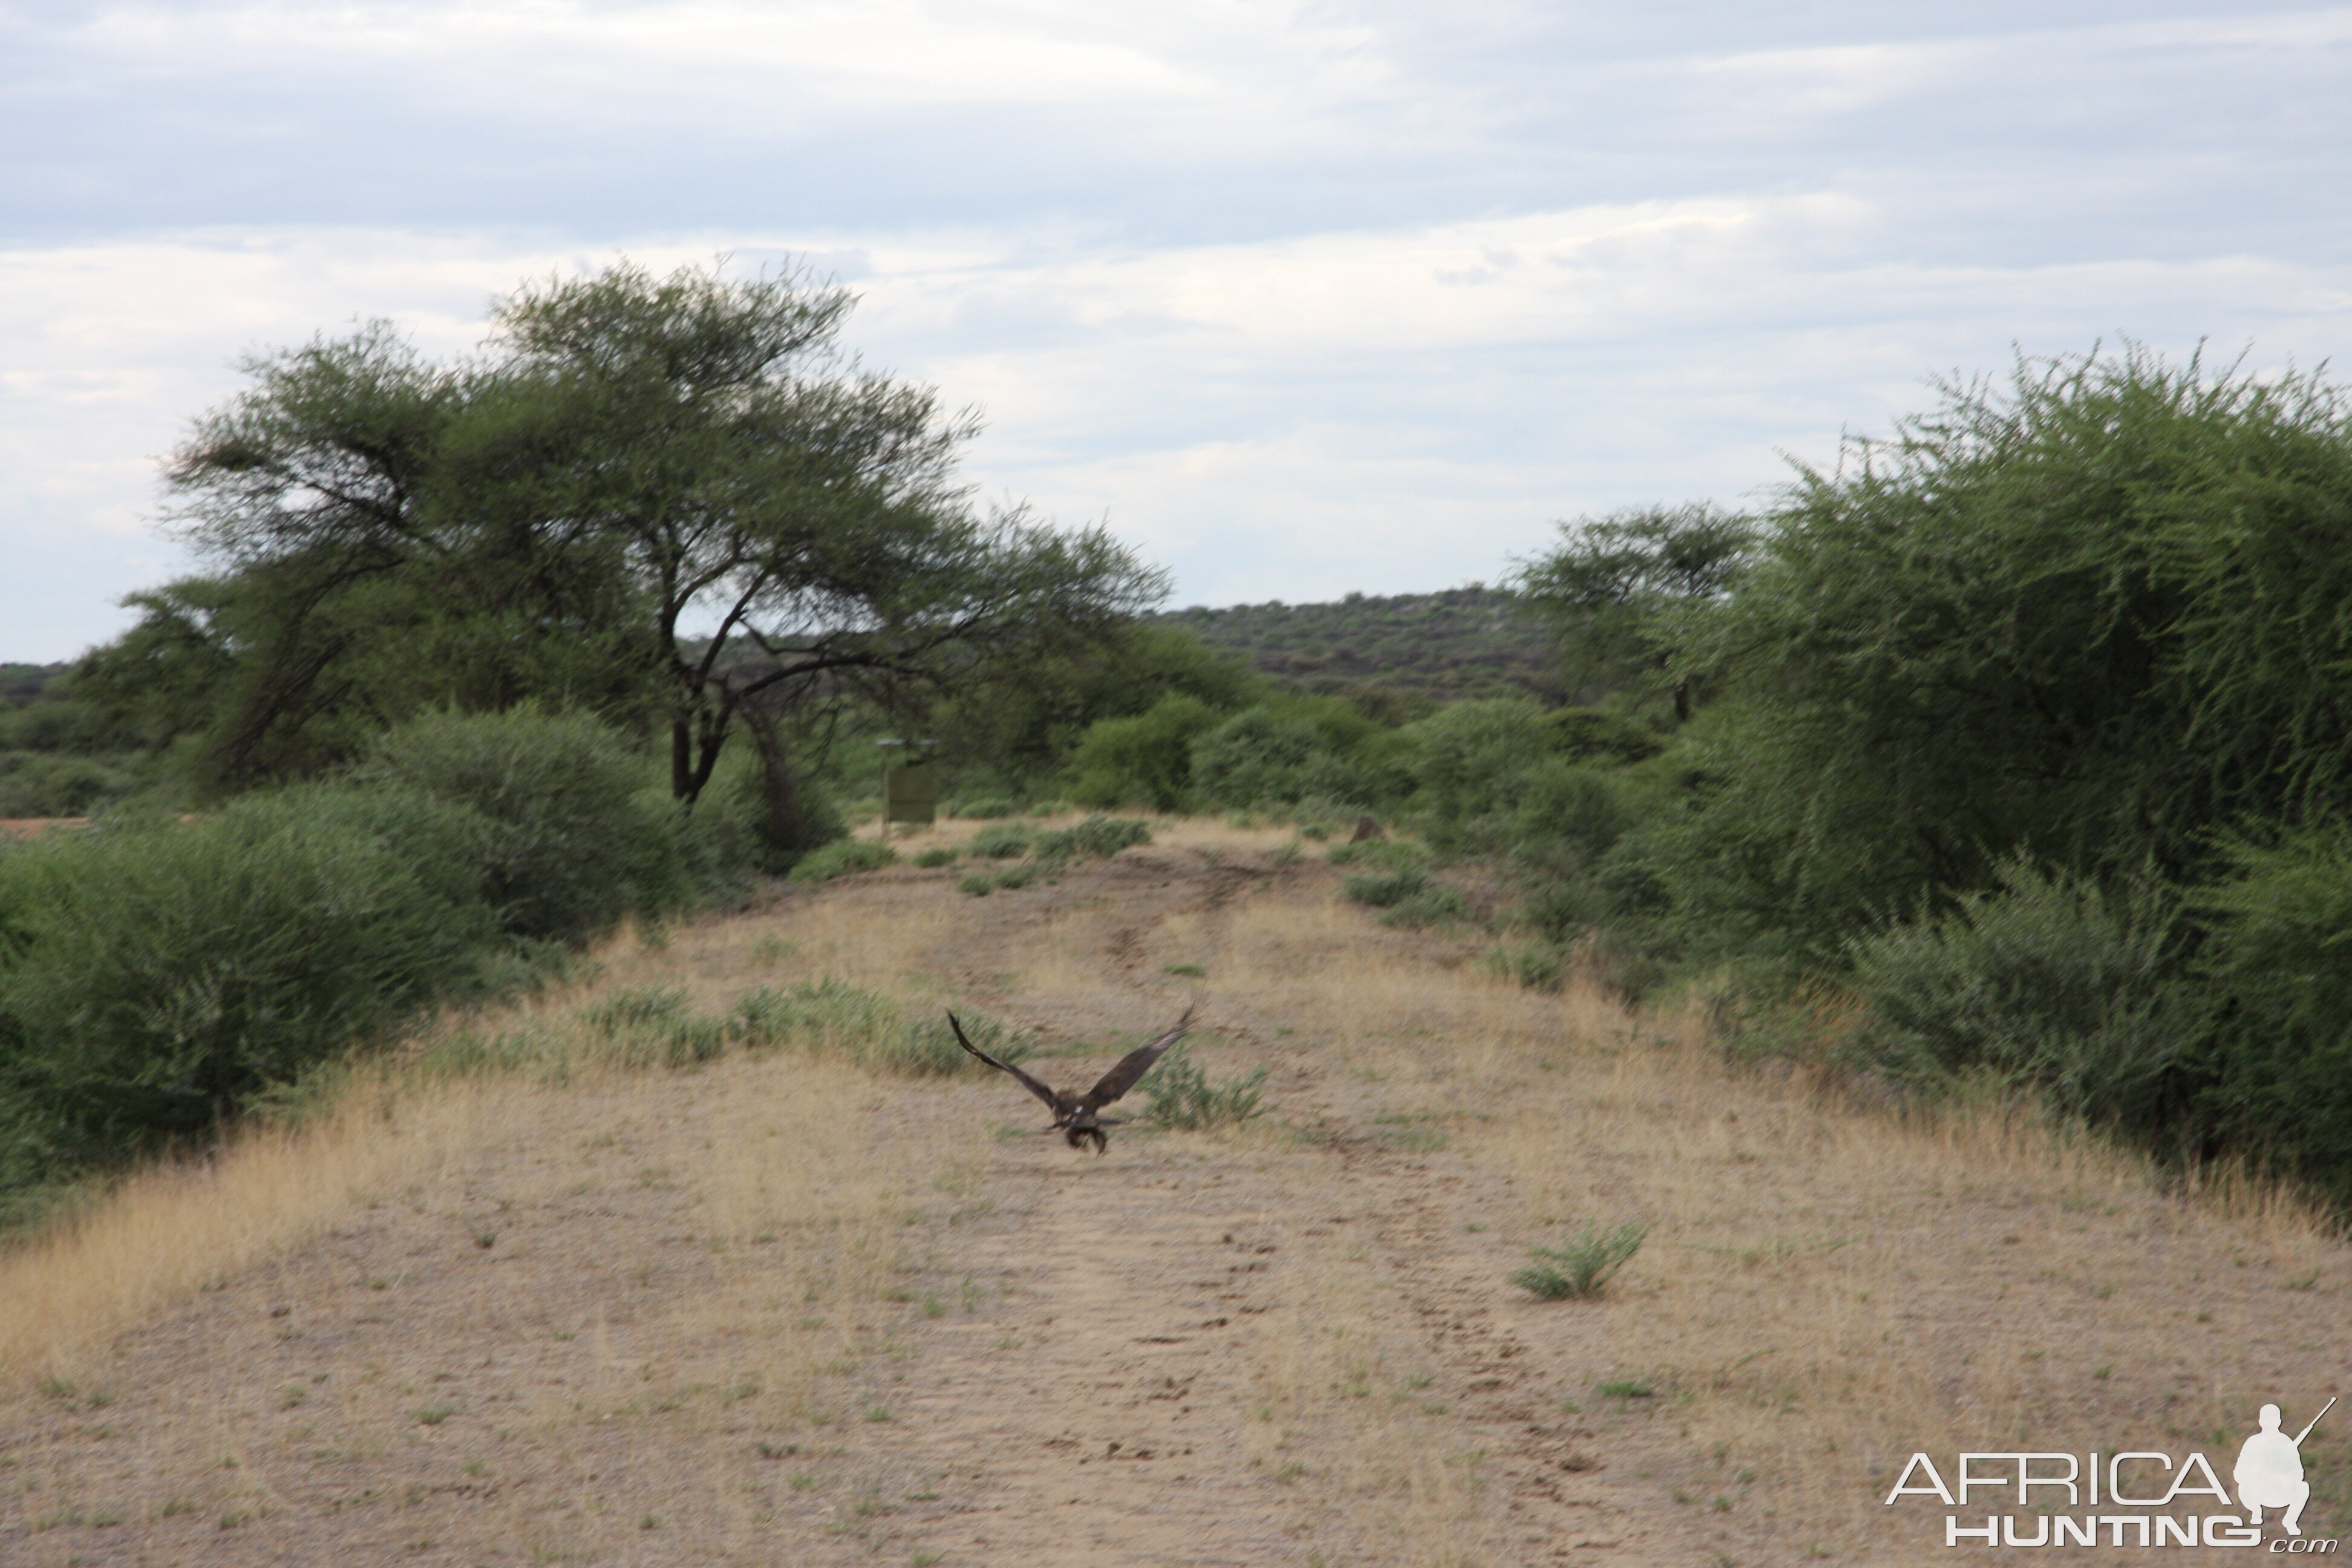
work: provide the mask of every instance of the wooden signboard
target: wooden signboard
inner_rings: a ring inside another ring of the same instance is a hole
[[[884,779],[884,822],[930,825],[935,821],[937,804],[937,777],[934,766],[926,761],[886,769]]]

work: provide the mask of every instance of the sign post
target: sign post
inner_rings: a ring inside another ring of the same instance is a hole
[[[908,747],[912,742],[898,739],[887,739],[876,742],[882,751],[882,837],[887,842],[892,823],[928,826],[935,823],[937,807],[937,779],[934,765],[928,760],[905,760],[893,766],[891,747]]]

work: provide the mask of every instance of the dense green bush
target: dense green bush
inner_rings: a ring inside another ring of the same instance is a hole
[[[299,793],[239,801],[214,817],[188,824],[163,821],[46,837],[0,852],[0,901],[18,933],[0,967],[0,1118],[15,1143],[18,1176],[70,1169],[167,1138],[199,1133],[272,1085],[290,1081],[352,1044],[390,1031],[467,978],[493,928],[488,907],[466,898],[463,879],[424,873],[388,837],[358,825],[362,811],[323,810],[319,794]],[[394,802],[385,814],[408,816],[421,842],[428,809]]]
[[[1309,724],[1278,718],[1263,705],[1234,715],[1192,742],[1190,756],[1191,775],[1201,800],[1212,805],[1241,807],[1297,801],[1315,788],[1315,764],[1321,762],[1328,772],[1334,760],[1321,735]]]
[[[134,759],[20,752],[0,752],[0,817],[34,818],[82,816],[132,793],[143,782]]]
[[[400,785],[468,806],[494,826],[484,846],[485,889],[505,931],[517,936],[584,942],[609,931],[628,916],[654,917],[679,905],[688,893],[675,820],[667,807],[641,795],[643,765],[622,734],[586,714],[551,712],[528,706],[493,714],[435,713],[411,721],[382,736],[352,777],[363,786]]]
[[[2220,373],[2135,353],[2021,366],[2011,386],[1948,384],[1940,405],[1828,473],[1808,473],[1773,515],[1759,563],[1725,602],[1701,606],[1692,641],[1720,679],[1723,699],[1690,742],[1704,786],[1666,847],[1689,929],[1834,967],[1851,933],[1927,894],[1991,887],[1994,865],[2010,851],[2102,879],[2153,868],[2183,882],[2212,868],[2212,830],[2241,819],[2292,823],[2352,795],[2352,406],[2311,376]]]
[[[1601,708],[1571,707],[1557,710],[1544,715],[1555,750],[1573,762],[1603,764],[1638,763],[1664,751],[1668,739],[1643,724]]]
[[[1535,703],[1517,700],[1492,700],[1455,703],[1407,728],[1406,764],[1416,788],[1410,804],[1433,844],[1441,848],[1498,849],[1510,841],[1510,818],[1520,804],[1529,770],[1554,756],[1556,733]]]
[[[2337,822],[2284,835],[2266,844],[2231,840],[2225,849],[2231,875],[2195,895],[2195,910],[2213,927],[2199,968],[2226,1008],[2215,1032],[2210,1081],[2200,1105],[2215,1142],[2311,1181],[2343,1203],[2352,1204],[2352,827]]]
[[[1935,1089],[1974,1078],[2042,1092],[2064,1112],[2156,1139],[2175,1129],[2209,1010],[2179,975],[2185,932],[2179,899],[2147,879],[2116,889],[2013,858],[1999,868],[1999,891],[1965,895],[1945,914],[1889,927],[1855,943],[1853,984],[1870,1012],[1858,1043],[1865,1059],[1899,1079]]]
[[[1072,759],[1070,795],[1078,805],[1110,809],[1135,802],[1162,812],[1181,809],[1192,795],[1192,745],[1196,737],[1217,724],[1216,712],[1197,698],[1181,692],[1166,695],[1141,715],[1097,721],[1081,738]]]

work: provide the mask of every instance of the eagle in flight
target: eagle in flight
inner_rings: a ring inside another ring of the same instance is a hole
[[[1011,1075],[1051,1109],[1055,1119],[1052,1130],[1062,1131],[1069,1146],[1078,1150],[1091,1141],[1098,1156],[1107,1150],[1108,1138],[1103,1127],[1122,1124],[1125,1119],[1104,1119],[1097,1113],[1135,1086],[1165,1051],[1188,1034],[1193,1010],[1189,1006],[1174,1026],[1156,1038],[1127,1055],[1083,1095],[1055,1090],[1018,1067],[989,1056],[972,1045],[951,1012],[947,1016],[961,1047],[982,1061]]]

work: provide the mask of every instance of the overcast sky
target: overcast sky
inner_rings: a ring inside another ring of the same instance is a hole
[[[523,279],[609,263],[806,258],[863,296],[845,336],[868,363],[928,381],[987,416],[968,475],[1064,522],[1104,521],[1175,574],[1177,605],[1419,591],[1499,576],[1565,517],[1654,500],[1759,501],[1790,471],[1927,402],[1926,378],[2132,338],[2177,354],[2204,341],[2260,368],[2346,358],[2352,316],[2352,9],[2236,4],[1664,0],[1615,4],[985,0],[841,3],[0,4],[0,658],[65,658],[126,625],[121,596],[190,568],[157,528],[156,458],[239,383],[238,354],[384,316],[437,353],[474,347],[488,301]]]

